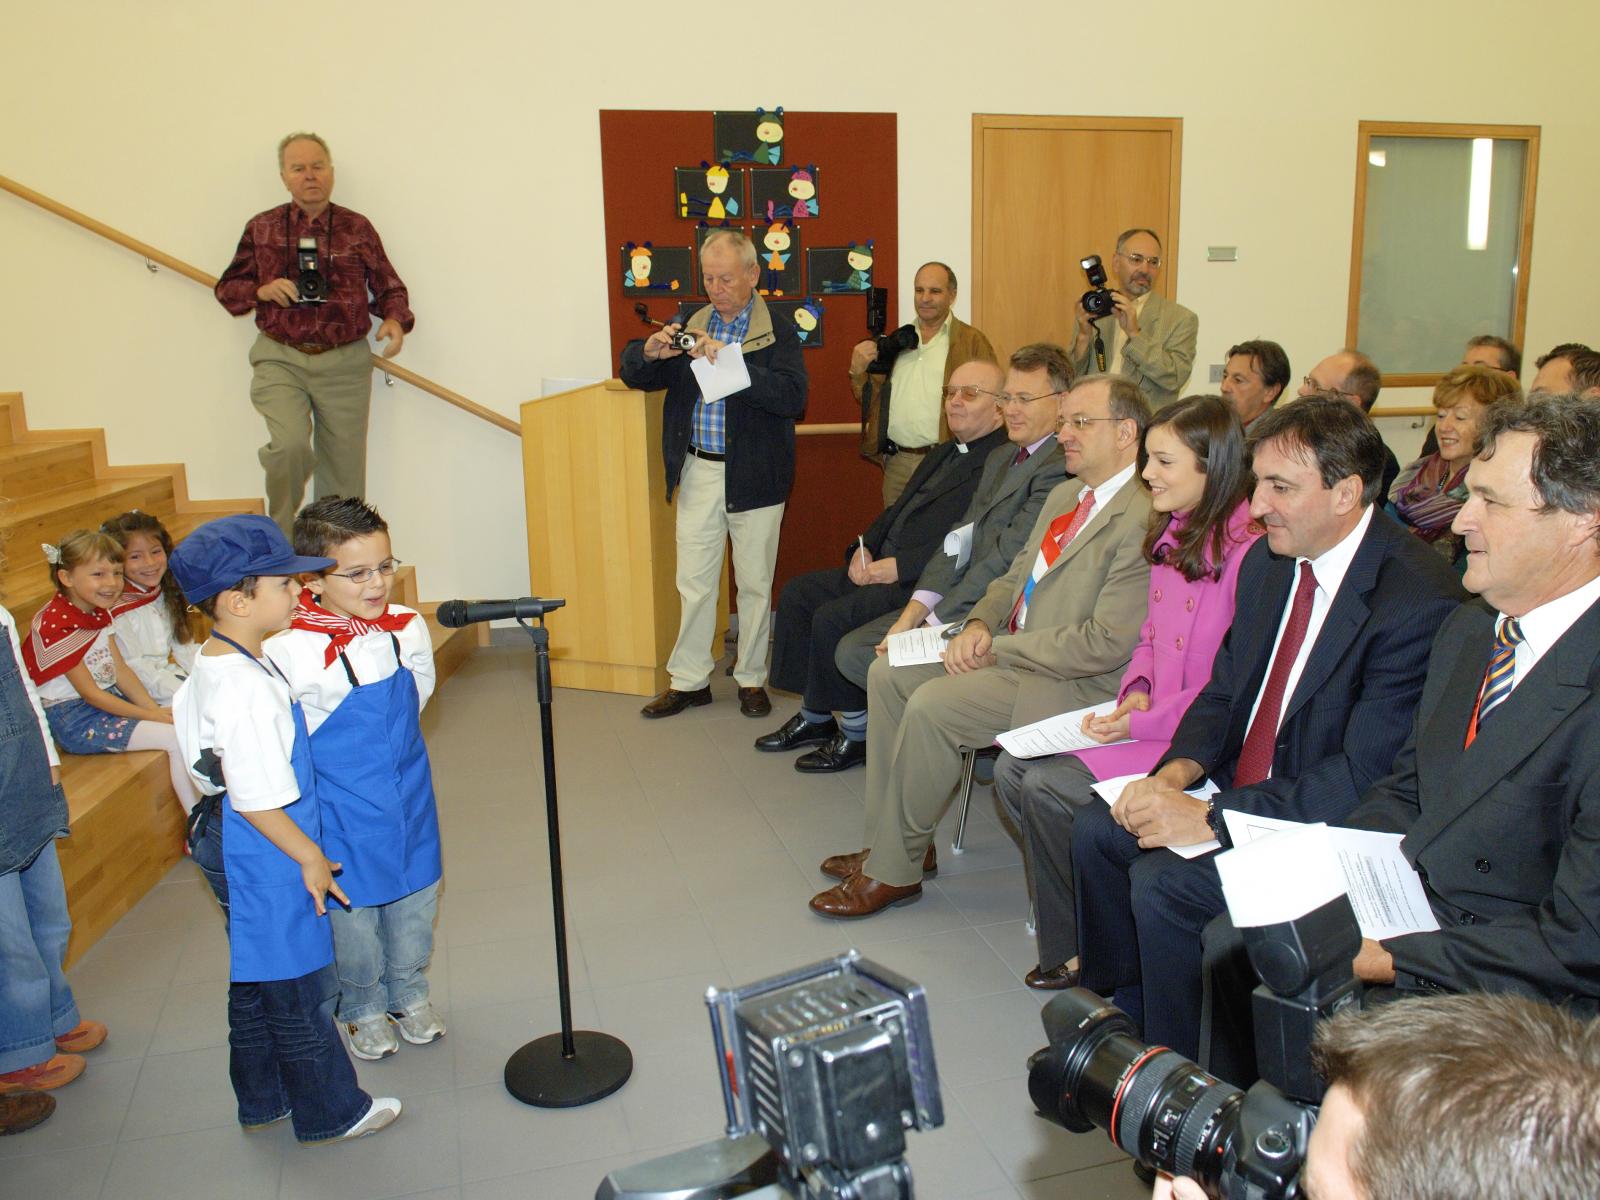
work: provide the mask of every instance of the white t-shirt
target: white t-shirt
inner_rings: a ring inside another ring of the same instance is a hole
[[[287,677],[295,698],[302,704],[309,732],[313,733],[351,692],[351,685],[343,666],[336,657],[332,664],[325,663],[330,637],[314,631],[291,629],[267,639],[262,649]],[[428,702],[435,685],[435,667],[427,622],[419,615],[394,635],[399,641],[401,661],[413,675],[419,696],[419,711]],[[388,631],[360,635],[344,647],[344,654],[362,686],[387,679],[398,668],[394,646]],[[415,611],[403,606],[390,604],[387,614],[402,615]]]
[[[232,650],[224,655],[198,655],[191,675],[178,691],[173,704],[176,737],[192,779],[203,795],[215,795],[225,790],[235,811],[266,811],[286,807],[300,797],[291,759],[295,734],[289,688],[271,667]]]
[[[181,643],[174,639],[170,616],[163,600],[159,599],[114,617],[112,629],[123,657],[158,705],[168,705],[191,669],[199,647],[197,642]]]
[[[101,629],[82,660],[82,664],[88,667],[94,683],[103,690],[109,690],[116,685],[116,670],[111,648],[112,626]],[[37,686],[38,695],[45,707],[83,698],[64,673]]]
[[[60,761],[44,713],[39,694],[24,663],[18,631],[13,617],[7,609],[0,605],[0,622],[9,638],[20,676],[36,715],[47,752],[48,761],[52,767],[60,766]]]

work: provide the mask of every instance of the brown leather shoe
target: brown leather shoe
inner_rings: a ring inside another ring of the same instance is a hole
[[[1028,987],[1038,990],[1063,990],[1079,986],[1081,975],[1081,967],[1063,964],[1049,970],[1045,970],[1037,966],[1028,972],[1024,981]]]
[[[914,902],[922,897],[921,882],[904,887],[888,885],[858,872],[845,881],[813,897],[809,903],[812,910],[820,915],[833,919],[854,919],[873,915],[888,907]]]
[[[866,848],[858,852],[831,856],[821,863],[819,869],[824,874],[837,879],[844,880],[859,872],[869,852]],[[931,842],[923,859],[924,878],[933,878],[938,872],[935,847]]]
[[[37,1126],[49,1118],[55,1110],[56,1102],[54,1098],[39,1092],[21,1092],[0,1096],[0,1136],[24,1132]]]
[[[765,689],[761,687],[739,687],[738,692],[740,711],[745,717],[758,718],[769,716],[771,712],[771,704]]]
[[[692,706],[703,706],[712,703],[711,689],[707,686],[693,691],[680,691],[669,688],[656,697],[641,709],[641,716],[652,719],[673,716]]]

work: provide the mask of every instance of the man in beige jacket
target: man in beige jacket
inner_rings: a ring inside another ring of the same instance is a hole
[[[1189,379],[1196,352],[1199,319],[1191,310],[1152,291],[1163,264],[1163,249],[1153,230],[1138,228],[1122,232],[1109,266],[1115,307],[1112,313],[1093,319],[1079,303],[1076,307],[1076,335],[1071,355],[1080,374],[1095,371],[1120,375],[1136,383],[1153,409],[1160,409],[1176,401]]]

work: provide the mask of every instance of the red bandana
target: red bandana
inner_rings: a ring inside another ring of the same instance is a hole
[[[23,643],[23,659],[36,686],[65,674],[80,663],[103,629],[111,625],[112,615],[110,611],[98,608],[86,613],[59,593],[34,615],[27,640]]]
[[[388,613],[374,621],[340,615],[320,606],[309,589],[303,589],[291,620],[290,628],[325,634],[331,639],[325,655],[325,666],[331,666],[345,647],[358,636],[374,632],[399,632],[418,614],[414,613],[397,614]]]
[[[123,592],[110,611],[113,618],[135,610],[162,598],[162,590],[160,584],[147,589],[130,580],[125,579]]]

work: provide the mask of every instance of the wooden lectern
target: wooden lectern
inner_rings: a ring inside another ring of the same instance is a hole
[[[642,393],[614,379],[523,403],[521,419],[531,595],[564,598],[568,604],[549,619],[552,676],[555,686],[649,696],[668,686],[665,664],[678,630],[679,604],[675,583],[675,509],[667,503],[661,451],[662,392]],[[715,637],[718,643],[727,624],[726,567]],[[721,658],[721,644],[713,645],[713,658]]]

